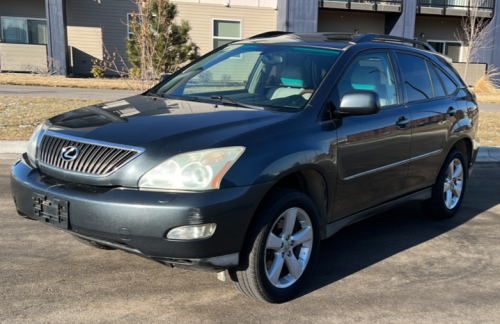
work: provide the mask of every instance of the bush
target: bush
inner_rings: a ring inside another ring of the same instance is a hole
[[[473,88],[476,93],[498,93],[499,91],[498,86],[497,88],[496,83],[500,82],[500,73],[497,67],[492,66],[489,66],[488,70],[485,76],[484,76],[475,84]]]
[[[105,70],[100,66],[96,64],[94,64],[90,72],[96,78],[104,78],[105,76]]]
[[[141,69],[139,68],[131,68],[129,71],[129,76],[130,76],[137,79],[141,79]]]

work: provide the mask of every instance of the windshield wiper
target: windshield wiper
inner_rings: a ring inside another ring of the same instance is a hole
[[[155,92],[148,92],[144,95],[148,96],[160,98],[164,98],[164,95],[163,94],[159,94]]]
[[[226,103],[235,105],[246,108],[253,109],[263,110],[263,108],[258,106],[251,105],[237,101],[236,101],[233,99],[226,97],[225,97],[218,95],[211,95],[210,98],[214,100],[218,100],[223,103]]]

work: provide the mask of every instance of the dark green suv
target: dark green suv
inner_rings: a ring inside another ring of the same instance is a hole
[[[320,240],[329,237],[345,226],[404,202],[421,199],[427,213],[438,218],[451,218],[459,209],[478,149],[476,134],[479,113],[475,97],[453,69],[448,58],[435,52],[429,45],[408,39],[384,35],[300,34],[275,32],[228,44],[208,54],[175,73],[146,93],[114,102],[79,109],[51,118],[35,129],[27,151],[12,169],[11,188],[18,212],[22,215],[56,227],[97,248],[123,250],[171,266],[217,272],[222,280],[227,272],[240,290],[248,296],[268,302],[283,302],[295,296],[310,272],[318,253]]]

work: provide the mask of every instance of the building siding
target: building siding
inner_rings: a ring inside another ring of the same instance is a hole
[[[103,59],[103,44],[110,54],[117,53],[117,61],[120,71],[124,68],[118,57],[121,56],[126,62],[126,43],[125,41],[128,36],[127,29],[127,14],[137,10],[133,2],[126,0],[107,0],[99,2],[95,1],[67,0],[66,4],[67,12],[68,38],[68,44],[71,48],[72,71],[76,74],[89,74],[93,65],[92,59]]]
[[[30,66],[43,66],[47,61],[47,49],[45,45],[23,44],[18,44],[0,43],[0,51],[2,54],[1,70],[8,71],[22,72],[27,71],[31,71]]]
[[[179,11],[178,19],[188,20],[191,28],[190,36],[192,40],[200,49],[200,54],[205,54],[213,49],[213,40],[212,36],[213,24],[213,19],[218,19],[241,20],[242,32],[242,39],[250,37],[260,33],[276,30],[277,18],[277,11],[271,8],[236,6],[226,7],[222,5],[206,4],[183,2],[175,2]]]
[[[244,6],[263,7],[267,7],[276,8],[277,4],[277,0],[171,0],[174,2],[187,2],[191,3],[212,4],[217,4],[233,6]]]
[[[318,16],[318,32],[340,32],[353,33],[357,30],[360,33],[373,33],[384,34],[385,26],[385,14],[372,12],[372,13],[355,12],[347,11],[340,11],[324,9],[320,9]]]
[[[0,0],[0,16],[7,16],[29,18],[46,19],[45,0]]]

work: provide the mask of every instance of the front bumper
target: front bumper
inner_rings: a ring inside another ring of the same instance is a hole
[[[243,244],[247,229],[259,202],[272,184],[265,184],[218,190],[202,193],[172,193],[145,191],[129,188],[98,187],[67,182],[41,174],[37,168],[32,168],[26,161],[26,156],[14,164],[11,174],[11,190],[18,212],[33,219],[35,211],[33,196],[39,195],[68,202],[69,218],[67,232],[116,248],[164,263],[196,268],[202,270],[220,270],[237,266],[239,252]],[[184,241],[166,239],[166,234],[170,229],[180,226],[200,224],[216,222],[217,226],[214,234],[208,239]]]

